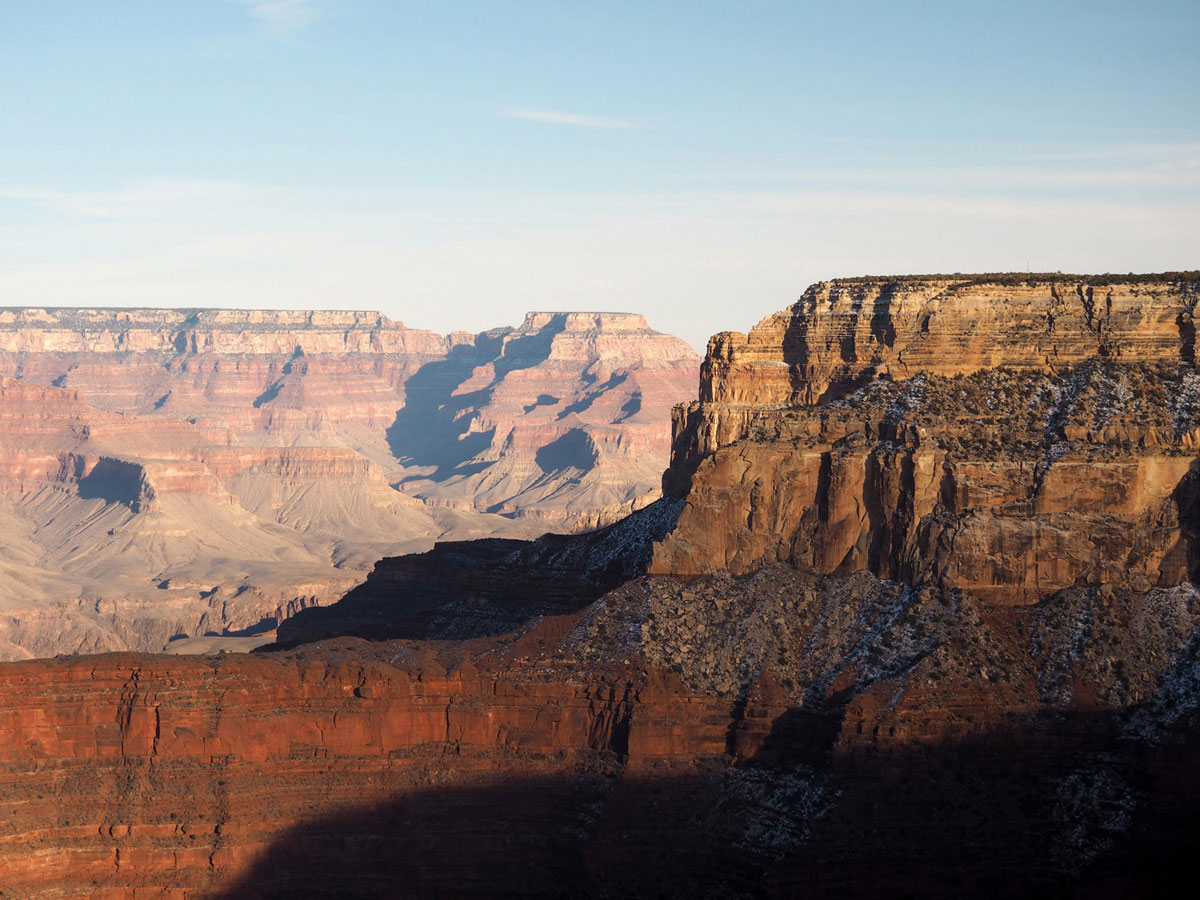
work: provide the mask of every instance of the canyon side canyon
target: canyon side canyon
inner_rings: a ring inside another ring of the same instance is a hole
[[[384,557],[339,603],[298,609],[279,625],[278,644],[248,655],[174,656],[122,652],[0,664],[0,794],[10,814],[0,827],[3,896],[132,898],[349,897],[1137,897],[1164,896],[1190,868],[1200,841],[1190,823],[1200,786],[1200,381],[1194,346],[1200,272],[1139,276],[1008,275],[846,279],[813,285],[795,304],[744,333],[716,334],[700,369],[698,400],[675,407],[670,462],[654,503],[604,495],[596,530],[526,539],[445,540],[419,553]],[[487,405],[458,399],[535,373],[469,341],[473,378],[455,381],[453,351],[411,374],[378,443],[353,445],[355,429],[285,411],[295,370],[318,357],[283,346],[248,426],[216,425],[177,406],[152,436],[170,447],[175,427],[268,436],[274,412],[304,433],[337,434],[349,450],[383,469],[402,462],[424,515],[508,513],[514,484],[548,497],[502,449],[530,446],[497,418],[464,414]],[[160,502],[154,479],[214,478],[247,512],[256,505],[232,474],[134,462],[116,450],[105,454],[28,452],[29,484],[66,484],[85,500],[96,467],[128,508]],[[121,440],[121,424],[188,401],[185,389],[151,390],[137,409],[103,409],[96,440]],[[102,403],[77,383],[12,371],[5,392],[63,392],[57,410]],[[626,388],[635,374],[597,370],[572,405],[622,404],[605,424],[648,408],[597,390]],[[538,400],[525,413],[564,422],[552,470],[579,469],[569,411]],[[57,446],[60,424],[27,415],[30,446]],[[419,440],[397,434],[407,409],[435,411]],[[542,358],[541,337],[499,337],[517,358]],[[452,439],[460,454],[451,475],[433,462],[433,450]],[[591,453],[624,439],[600,428]]]
[[[268,639],[275,624],[305,607],[330,603],[359,582],[380,556],[429,549],[435,540],[579,530],[611,522],[655,499],[669,452],[671,405],[695,395],[698,358],[686,342],[651,330],[640,315],[613,313],[530,313],[519,327],[438,336],[368,312],[0,308],[0,636],[0,660],[125,649],[158,652],[243,646]]]

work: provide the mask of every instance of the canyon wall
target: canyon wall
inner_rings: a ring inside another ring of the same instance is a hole
[[[781,560],[819,574],[868,570],[884,578],[937,581],[1001,603],[1030,603],[1077,583],[1111,583],[1139,590],[1176,584],[1194,574],[1194,465],[1200,440],[1200,417],[1190,324],[1197,296],[1196,281],[1065,279],[856,281],[814,285],[792,309],[764,320],[746,336],[730,333],[714,336],[703,369],[700,402],[678,409],[672,464],[664,480],[668,493],[688,496],[678,528],[657,551],[652,571],[669,573],[748,572]]]
[[[532,779],[593,766],[602,785],[627,762],[645,766],[676,758],[686,744],[686,757],[724,754],[725,738],[720,719],[729,703],[697,700],[717,714],[710,725],[698,727],[679,720],[670,690],[611,677],[584,684],[541,678],[530,684],[498,682],[494,674],[460,665],[449,671],[427,652],[405,666],[350,649],[281,660],[112,656],[5,666],[0,710],[7,746],[0,759],[6,805],[13,811],[2,828],[4,889],[23,896],[76,895],[87,886],[95,897],[202,896],[237,883],[288,829],[319,821],[336,812],[409,797],[429,843],[444,841],[458,822],[456,809],[438,811],[429,795],[503,789],[506,759],[516,753],[545,759],[522,770]],[[497,868],[521,869],[485,827],[455,836]],[[230,893],[237,896],[320,894],[313,873],[297,871],[297,881],[254,885]],[[363,871],[364,893],[353,891],[354,875],[329,873],[342,896],[381,895],[387,884],[378,873]],[[447,855],[397,861],[404,868],[447,865]],[[439,880],[452,889],[454,867],[411,895],[433,895]],[[570,793],[547,806],[564,806],[572,817],[579,798]],[[489,811],[486,801],[478,812],[512,820],[502,801]],[[522,815],[537,817],[539,805],[526,799]],[[470,880],[486,884],[483,869]]]
[[[0,665],[0,794],[11,812],[0,829],[5,889],[21,896],[173,897],[392,896],[734,896],[959,896],[1000,883],[1015,891],[1083,897],[1108,890],[1139,897],[1183,869],[1195,832],[1169,825],[1190,815],[1200,734],[1194,729],[1197,593],[1190,586],[1132,594],[1077,590],[1043,609],[1000,611],[967,595],[912,588],[868,576],[813,576],[779,565],[745,577],[635,580],[574,615],[542,618],[505,637],[461,642],[331,640],[277,655],[185,658],[121,654]],[[1129,884],[1130,869],[1147,849],[1158,870]]]
[[[327,638],[275,653],[182,660],[125,654],[0,665],[0,723],[10,738],[0,756],[0,791],[13,813],[0,836],[8,887],[19,895],[172,896],[702,896],[755,897],[1160,896],[1190,869],[1198,843],[1191,828],[1200,752],[1200,595],[1196,589],[1197,481],[1194,469],[1200,384],[1178,327],[1173,357],[1163,328],[1069,352],[1063,365],[1037,361],[1025,347],[941,364],[931,356],[917,372],[812,369],[812,390],[768,338],[714,338],[699,404],[681,409],[666,499],[600,532],[521,543],[445,544],[422,556],[382,560],[367,583],[334,607],[297,614],[293,639]],[[1147,277],[1113,284],[1146,298],[1141,322],[1179,321],[1198,280]],[[945,291],[999,309],[1009,283],[960,278]],[[1022,283],[1048,306],[1103,284],[1067,278]],[[883,310],[905,286],[848,282]],[[820,329],[801,301],[783,331],[811,336]],[[757,363],[714,365],[737,342],[756,344]],[[836,329],[814,344],[850,356]],[[120,482],[143,498],[142,475],[122,469]],[[868,327],[854,353],[865,361],[874,336]],[[442,640],[396,639],[396,633],[424,633]],[[341,629],[381,640],[327,636]]]
[[[0,515],[10,535],[0,560],[0,659],[125,649],[160,650],[170,641],[202,635],[270,636],[274,625],[300,609],[330,603],[356,584],[381,556],[427,549],[438,539],[534,535],[604,525],[653,500],[668,453],[670,406],[695,392],[695,354],[681,341],[650,330],[640,315],[532,313],[520,328],[443,337],[396,323],[377,313],[243,310],[6,309],[0,310]]]
[[[472,349],[458,348],[441,370],[429,370],[406,384],[411,401],[399,413],[389,435],[394,454],[416,474],[402,482],[403,489],[437,506],[488,512],[581,528],[608,524],[656,499],[662,468],[670,450],[669,412],[680,396],[694,396],[698,361],[690,347],[679,339],[653,331],[637,314],[531,312],[516,330],[483,334]]]

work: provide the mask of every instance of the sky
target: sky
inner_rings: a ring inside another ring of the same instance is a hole
[[[1146,272],[1200,268],[1200,2],[760,2],[303,0],[0,0],[0,305],[376,309],[413,327],[449,332],[518,324],[527,310],[633,310],[700,349],[717,330],[743,330],[794,301],[810,283],[840,276],[968,271]]]

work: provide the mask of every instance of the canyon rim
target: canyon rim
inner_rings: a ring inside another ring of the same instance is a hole
[[[1144,900],[1193,894],[1200,773],[1200,270],[1200,3],[1142,0],[1138,4],[713,2],[679,4],[346,0],[57,0],[0,5],[0,505],[0,900],[504,900],[864,900],[990,898]]]

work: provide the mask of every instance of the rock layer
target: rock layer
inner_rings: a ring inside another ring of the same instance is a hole
[[[913,276],[897,279],[868,278],[840,280],[812,285],[790,309],[765,318],[747,335],[727,331],[711,339],[701,391],[701,401],[777,405],[811,404],[836,397],[866,380],[888,374],[897,381],[920,373],[952,376],[1000,367],[1050,373],[1098,357],[1129,362],[1195,362],[1193,318],[1198,298],[1195,272],[1171,276]]]
[[[1200,432],[1196,393],[1200,383],[1184,337],[1196,296],[1196,281],[1145,280],[1110,285],[1059,281],[1006,284],[967,281],[859,282],[818,285],[786,313],[767,318],[747,336],[720,334],[712,340],[698,404],[678,409],[672,465],[664,480],[669,492],[690,491],[678,528],[657,550],[651,570],[665,573],[746,572],[783,560],[818,574],[867,570],[887,579],[932,580],[1002,603],[1030,603],[1077,583],[1111,583],[1138,589],[1179,583],[1194,572],[1194,464]]]
[[[1138,595],[1084,590],[1062,595],[1040,608],[1000,612],[963,594],[914,589],[867,575],[816,577],[779,565],[749,576],[637,580],[573,616],[546,618],[505,638],[459,643],[335,641],[272,657],[173,658],[121,655],[0,665],[0,722],[9,738],[0,757],[0,794],[12,812],[0,830],[7,890],[40,898],[88,891],[102,897],[389,896],[496,896],[763,895],[953,896],[1001,882],[1014,891],[1090,896],[1100,889],[1154,889],[1153,879],[1127,884],[1130,861],[1152,845],[1163,884],[1193,840],[1189,829],[1161,832],[1162,825],[1190,813],[1189,766],[1200,747],[1193,723],[1198,596],[1191,586]]]
[[[1195,585],[1197,376],[1188,359],[1132,350],[1121,341],[1059,366],[1016,362],[885,377],[850,370],[813,405],[789,386],[706,363],[709,398],[684,412],[667,483],[682,495],[600,533],[516,545],[444,546],[423,557],[387,561],[345,609],[351,627],[390,626],[385,602],[407,601],[410,618],[457,601],[478,622],[507,605],[543,614],[506,635],[455,641],[324,641],[265,657],[180,660],[127,655],[0,666],[0,724],[12,738],[0,753],[0,790],[13,813],[0,835],[11,889],[36,896],[282,896],[681,896],[757,897],[1160,896],[1190,869],[1198,843],[1191,828],[1200,752],[1200,596]],[[565,616],[532,605],[585,603],[587,574],[630,559],[653,568]],[[683,506],[670,533],[641,524]],[[522,599],[520,565],[545,567]],[[1145,322],[1163,299],[1149,290]]]
[[[607,794],[606,780],[624,768],[724,754],[726,701],[694,701],[713,713],[702,727],[680,719],[670,687],[618,675],[564,683],[545,670],[529,683],[499,681],[494,672],[459,662],[449,671],[428,650],[392,647],[381,657],[352,646],[281,660],[231,657],[224,660],[123,656],[5,666],[0,712],[9,747],[2,756],[3,794],[16,812],[3,827],[5,889],[44,895],[93,885],[94,896],[127,897],[160,892],[169,896],[194,896],[235,883],[286,828],[311,823],[347,806],[394,800],[399,790],[423,808],[422,793],[456,788],[469,792],[503,785],[513,754],[544,762],[520,768],[530,778],[590,768],[600,784],[585,793]],[[505,854],[483,830],[475,849],[489,865],[506,866]],[[267,882],[236,892],[243,896],[287,892],[286,885]],[[377,895],[387,887],[376,873],[366,872],[364,895]],[[454,884],[453,867],[413,893],[427,895],[438,882]],[[570,791],[568,814],[575,817],[579,791]],[[454,827],[457,817],[443,813],[438,828]],[[304,883],[291,886],[305,896],[317,888]],[[302,779],[315,787],[310,792],[292,789]],[[459,761],[447,770],[447,753]],[[485,882],[482,870],[468,879]]]
[[[503,535],[515,537],[605,524],[653,500],[668,446],[668,409],[694,391],[694,353],[680,341],[651,331],[641,317],[616,314],[532,314],[521,328],[443,337],[405,327],[377,313],[198,310],[4,309],[0,318],[0,516],[11,536],[0,557],[0,658],[125,649],[160,650],[172,637],[265,631],[294,610],[331,602],[355,584],[381,556],[427,549],[435,540]]]

